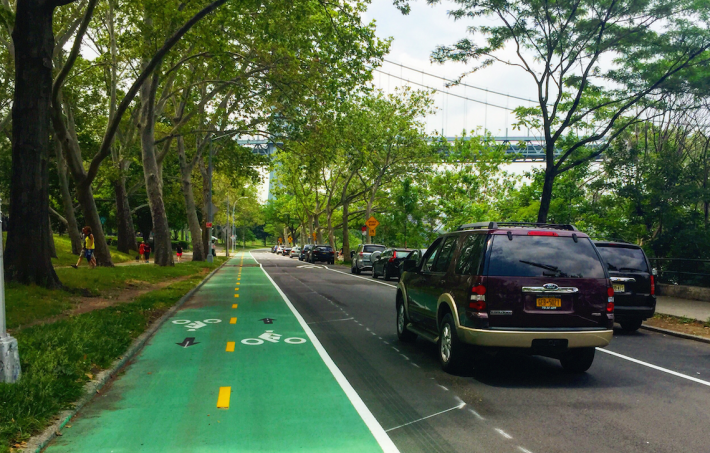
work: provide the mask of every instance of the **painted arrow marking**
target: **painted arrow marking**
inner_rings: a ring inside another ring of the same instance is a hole
[[[275,321],[275,319],[270,318],[266,317],[268,318],[263,318],[258,321],[263,321],[264,324],[273,324],[273,321]]]
[[[176,344],[185,348],[196,344],[200,344],[197,342],[195,342],[195,337],[188,337],[184,339],[182,343],[176,343]]]

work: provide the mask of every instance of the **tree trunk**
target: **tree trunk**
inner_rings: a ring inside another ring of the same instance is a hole
[[[320,209],[320,205],[319,200],[316,200],[316,214],[314,214],[314,226],[316,233],[317,240],[316,243],[319,244],[323,244],[323,238],[322,231],[320,225],[319,215]]]
[[[54,48],[53,23],[53,5],[48,5],[46,0],[24,0],[18,2],[12,35],[15,52],[15,87],[12,114],[12,166],[10,200],[10,215],[5,256],[5,276],[6,280],[58,289],[61,285],[52,265],[48,241],[42,239],[48,236],[48,166],[52,77],[52,57]]]
[[[98,212],[96,207],[92,189],[90,185],[82,184],[77,184],[76,189],[77,197],[83,211],[85,219],[85,224],[90,227],[94,236],[94,245],[95,247],[94,254],[98,266],[113,267],[110,251],[107,244]]]
[[[57,258],[56,248],[55,246],[54,237],[51,224],[51,220],[49,216],[48,216],[47,220],[48,224],[48,237],[50,253],[51,258]]]
[[[343,259],[350,262],[350,252],[349,229],[349,224],[348,226],[349,218],[349,201],[345,201],[343,204],[342,219],[342,228],[343,238],[342,236]]]
[[[556,174],[554,166],[549,165],[546,169],[544,182],[537,222],[540,223],[547,223],[552,194],[553,187]]]
[[[333,250],[334,251],[336,250],[335,239],[332,223],[332,215],[333,213],[331,209],[328,209],[327,216],[327,223],[328,235],[329,243]]]
[[[155,156],[154,119],[155,94],[158,83],[158,71],[140,87],[141,117],[141,136],[142,160],[147,193],[153,224],[154,243],[153,248],[154,263],[161,266],[174,266],[169,228],[162,193],[162,181],[160,180],[158,164]]]
[[[374,195],[377,190],[373,187],[370,194],[368,194],[367,205],[366,203],[365,221],[369,220],[372,214],[372,208],[374,200]],[[368,244],[372,244],[372,238],[369,232],[369,228],[367,228],[364,243]]]
[[[210,201],[209,197],[210,193],[209,179],[209,175],[203,159],[199,159],[199,167],[203,182],[202,187],[203,208],[202,212],[203,216],[203,222],[205,225],[201,235],[205,257],[209,252],[209,247],[211,247],[211,239],[209,236],[209,230],[206,226],[206,222],[208,221],[208,205]]]
[[[183,137],[178,137],[177,142],[179,162],[181,171],[181,185],[185,201],[187,219],[192,239],[193,261],[205,261],[206,257],[202,235],[202,231],[197,214],[192,183],[191,179],[192,175],[192,169],[187,164]]]
[[[58,176],[61,194],[65,217],[67,221],[67,230],[70,238],[72,250],[72,254],[79,255],[82,249],[81,234],[76,219],[73,202],[73,198],[70,191],[65,160],[59,142],[55,140],[55,147],[57,160]]]
[[[114,191],[116,200],[118,229],[117,240],[117,250],[123,253],[128,253],[132,250],[137,252],[136,235],[129,203],[127,192],[125,186],[125,179],[121,174],[114,182]]]

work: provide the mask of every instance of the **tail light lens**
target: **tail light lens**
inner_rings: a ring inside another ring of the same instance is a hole
[[[528,234],[530,236],[546,236],[557,237],[558,235],[559,234],[553,231],[529,231]]]
[[[613,312],[614,304],[614,291],[613,287],[609,286],[607,290],[608,299],[607,304],[607,311],[609,312]]]
[[[650,292],[651,295],[655,295],[655,278],[652,274],[650,277],[650,281],[651,285]]]
[[[480,295],[484,295],[486,294],[486,290],[485,286],[481,285],[477,285],[472,288],[472,293],[475,294]]]
[[[614,302],[612,301],[607,303],[606,310],[609,313],[613,313],[614,309]]]
[[[469,308],[476,310],[485,310],[486,306],[485,301],[485,296],[486,290],[485,286],[481,285],[477,285],[472,287]],[[477,303],[481,303],[482,308],[477,308],[474,306],[475,302]]]
[[[363,257],[364,255],[363,251],[362,253],[361,251],[359,254],[360,257]]]
[[[396,251],[393,251],[393,256],[387,261],[390,262],[390,263],[395,261],[393,260],[395,260],[397,256]]]
[[[485,300],[477,300],[475,301],[470,301],[469,304],[469,309],[476,311],[482,311],[486,310],[486,304]]]

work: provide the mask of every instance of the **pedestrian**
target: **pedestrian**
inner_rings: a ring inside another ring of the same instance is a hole
[[[150,254],[151,250],[149,243],[145,243],[144,253],[145,259],[145,263],[149,263]]]
[[[79,258],[76,264],[71,266],[76,269],[77,269],[81,262],[84,257],[85,257],[90,268],[96,268],[96,260],[94,254],[95,245],[94,238],[91,228],[89,226],[85,226],[82,230],[82,250],[80,254]]]
[[[146,245],[145,241],[142,241],[139,247],[139,251],[140,259],[141,262],[145,262],[145,249]]]
[[[180,244],[178,244],[176,248],[176,252],[178,264],[179,263],[181,262],[181,258],[183,254],[183,250]]]
[[[215,257],[216,257],[216,245],[214,240],[212,240],[212,245],[211,243],[212,251],[212,256]]]

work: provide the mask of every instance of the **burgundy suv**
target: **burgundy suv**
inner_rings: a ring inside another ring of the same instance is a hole
[[[614,291],[601,257],[589,237],[571,225],[504,223],[491,222],[464,225],[456,231],[440,237],[432,244],[419,262],[405,261],[396,299],[398,337],[405,342],[419,337],[438,343],[440,361],[445,371],[453,371],[466,360],[465,344],[495,348],[512,348],[559,359],[566,370],[580,373],[588,370],[593,361],[596,347],[606,346],[612,338],[614,318]]]

